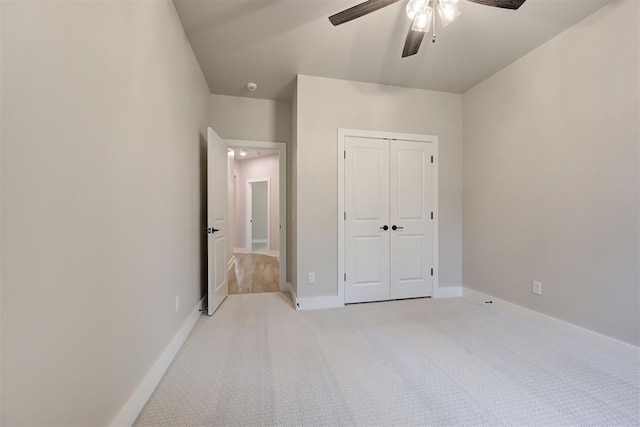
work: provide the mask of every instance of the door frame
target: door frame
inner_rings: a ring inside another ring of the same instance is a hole
[[[345,178],[345,137],[351,137],[393,140],[402,140],[427,143],[433,144],[434,157],[433,196],[433,210],[434,214],[433,229],[433,264],[434,268],[433,283],[433,297],[437,298],[439,294],[438,241],[438,230],[439,226],[438,203],[438,136],[406,133],[363,130],[338,128],[338,151],[338,209],[337,213],[338,231],[338,274],[337,278],[338,288],[338,300],[344,303],[345,299]]]
[[[247,186],[246,190],[245,215],[246,222],[245,227],[245,234],[246,246],[249,253],[252,253],[252,246],[253,242],[252,235],[252,221],[253,217],[252,212],[252,194],[253,190],[252,185],[254,183],[263,182],[267,182],[267,252],[270,252],[271,232],[271,186],[269,178],[258,178],[254,179],[246,179]]]
[[[253,140],[225,139],[224,140],[229,148],[236,148],[241,147],[261,149],[277,149],[279,158],[279,225],[280,229],[279,240],[279,271],[280,275],[279,288],[281,292],[288,292],[288,288],[286,283],[287,259],[288,250],[287,247],[286,234],[287,230],[286,226],[287,222],[286,185],[287,170],[286,169],[287,162],[286,153],[286,143],[282,142]]]

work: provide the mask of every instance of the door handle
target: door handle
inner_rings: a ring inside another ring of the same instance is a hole
[[[220,231],[220,229],[217,229],[212,227],[207,229],[208,234],[212,234],[216,232]]]
[[[381,230],[387,231],[389,227],[387,225],[383,225],[385,226],[380,227],[380,231]]]
[[[401,226],[400,226],[393,225],[392,228],[392,230],[401,230],[405,228]]]

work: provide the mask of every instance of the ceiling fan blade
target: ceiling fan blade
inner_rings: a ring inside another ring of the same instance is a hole
[[[352,20],[368,14],[382,8],[397,2],[401,0],[369,0],[335,14],[329,17],[330,22],[335,26],[348,22]]]
[[[419,48],[424,37],[425,33],[420,31],[415,31],[410,28],[407,35],[404,46],[402,54],[402,58],[414,55],[418,52]]]
[[[516,10],[527,0],[468,0],[470,1],[479,4],[496,7],[508,9]]]

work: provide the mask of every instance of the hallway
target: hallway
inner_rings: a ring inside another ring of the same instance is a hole
[[[279,262],[277,257],[253,253],[246,254],[236,253],[234,256],[233,267],[229,269],[228,276],[229,295],[256,293],[279,292]]]

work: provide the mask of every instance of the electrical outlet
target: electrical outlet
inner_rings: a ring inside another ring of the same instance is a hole
[[[175,300],[175,311],[177,312],[179,310],[180,306],[180,295],[176,295]]]
[[[315,273],[309,273],[308,276],[308,283],[311,284],[315,283]]]
[[[533,281],[532,284],[532,293],[537,295],[541,295],[542,291],[542,286],[541,282],[537,281]]]

